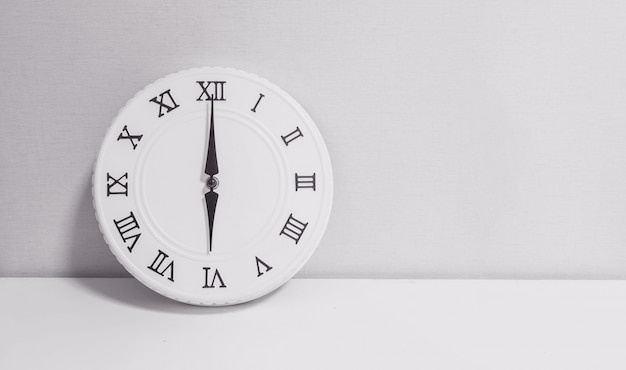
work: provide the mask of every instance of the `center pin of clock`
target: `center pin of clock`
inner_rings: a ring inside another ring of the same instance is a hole
[[[219,181],[216,177],[212,176],[210,176],[207,180],[206,184],[207,186],[211,191],[216,189],[219,185]]]

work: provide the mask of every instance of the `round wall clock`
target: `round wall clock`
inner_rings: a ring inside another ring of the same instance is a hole
[[[295,275],[310,257],[319,243],[329,219],[333,192],[331,163],[323,140],[313,120],[293,98],[272,83],[251,74],[227,68],[200,68],[172,74],[153,83],[141,91],[122,108],[105,137],[99,153],[93,176],[93,195],[97,218],[106,242],[121,264],[144,285],[165,296],[186,303],[201,305],[227,305],[245,302],[271,292]]]

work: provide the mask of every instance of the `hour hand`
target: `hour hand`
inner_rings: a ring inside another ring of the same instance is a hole
[[[212,252],[212,245],[213,227],[217,201],[219,194],[211,190],[205,194],[205,199],[208,215],[209,239],[208,252]]]
[[[210,115],[207,111],[207,117],[209,128],[209,137],[208,142],[207,157],[205,167],[205,173],[210,176],[214,176],[219,172],[217,160],[215,140],[214,127],[214,117],[213,100],[211,100],[210,105]],[[209,104],[207,104],[207,110],[209,110]]]

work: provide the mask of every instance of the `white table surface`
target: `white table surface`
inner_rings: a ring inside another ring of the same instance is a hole
[[[232,307],[215,308],[190,306],[163,298],[132,279],[76,279],[0,278],[0,369],[322,369],[568,369],[626,369],[626,281],[467,281],[417,280],[293,280],[277,291],[257,301]]]

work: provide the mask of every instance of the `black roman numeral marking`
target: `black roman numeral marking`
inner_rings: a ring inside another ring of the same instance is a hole
[[[300,175],[297,173],[295,173],[295,190],[297,191],[300,189],[311,189],[316,192],[316,174],[310,175]]]
[[[152,102],[159,105],[159,118],[163,116],[173,110],[179,107],[179,106],[175,101],[170,92],[170,88],[156,97],[149,100]],[[167,98],[168,102],[163,102]],[[165,108],[166,112],[164,114],[163,111]]]
[[[132,242],[130,246],[127,246],[128,250],[132,253],[134,247],[142,233],[137,232],[136,230],[140,229],[139,225],[132,211],[131,211],[129,216],[119,220],[113,220],[116,227],[124,243],[125,243],[132,239]]]
[[[266,263],[257,257],[255,255],[256,261],[257,270],[258,274],[257,277],[259,277],[263,275],[264,273],[269,271],[272,270],[273,267],[270,266]],[[264,266],[264,272],[261,272],[261,265]]]
[[[130,141],[133,147],[133,150],[135,150],[138,144],[134,143],[136,139],[138,143],[144,135],[133,135],[129,134],[128,130],[126,125],[125,125],[122,130],[122,131],[118,137],[117,140],[118,141],[122,139],[126,139]]]
[[[281,135],[281,137],[286,146],[288,146],[290,142],[291,142],[300,137],[303,137],[303,135],[298,126],[296,129],[290,133],[284,136]]]
[[[107,172],[107,197],[111,195],[121,195],[128,196],[128,185],[127,181],[128,177],[128,173],[126,173],[120,177],[116,178],[112,176]]]
[[[224,97],[224,85],[227,81],[196,81],[199,85],[201,87],[202,91],[201,95],[197,99],[197,101],[208,101],[213,100],[222,101],[226,100]]]
[[[266,96],[265,95],[261,93],[260,92],[259,97],[255,105],[251,110],[251,111],[256,113],[256,109],[258,106],[262,98]]]
[[[166,273],[169,273],[167,277],[170,281],[174,282],[174,260],[170,261],[165,267],[162,267],[164,263],[169,257],[169,255],[162,251],[158,249],[158,255],[149,267],[147,268],[164,277]]]
[[[294,240],[296,244],[298,243],[308,224],[309,223],[304,223],[300,221],[293,217],[293,214],[290,214],[288,219],[285,224],[279,235],[284,235]]]
[[[216,288],[215,283],[217,279],[219,282],[218,288],[225,288],[227,287],[224,282],[220,274],[218,269],[214,270],[210,286],[208,283],[209,281],[209,276],[211,268],[209,267],[203,267],[203,269],[205,273],[205,283],[203,287],[204,288]]]

